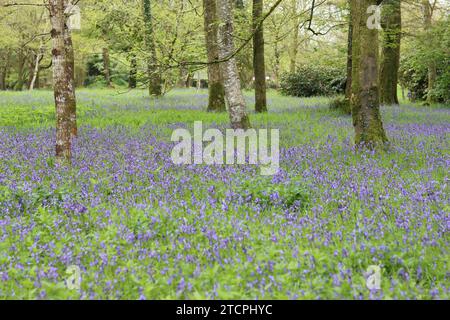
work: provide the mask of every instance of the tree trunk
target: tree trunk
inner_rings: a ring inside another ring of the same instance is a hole
[[[0,64],[0,90],[6,90],[7,88],[7,77],[9,68],[10,60],[10,54],[9,50],[4,50],[6,51],[2,51],[0,57],[1,57]]]
[[[352,47],[353,39],[352,41],[353,33],[353,27],[351,9],[350,11],[349,18],[348,32],[348,36],[347,57],[347,78],[345,94],[346,101],[350,102],[351,97],[352,79]]]
[[[219,59],[218,36],[218,30],[217,11],[216,0],[203,0],[204,14],[204,23],[206,47],[208,60],[208,82],[209,98],[207,111],[212,112],[226,112],[225,98],[225,94],[223,82],[223,78],[221,72],[219,63],[211,63]]]
[[[18,56],[18,79],[17,81],[14,89],[17,91],[22,91],[23,87],[25,83],[25,78],[24,80],[25,75],[24,68],[25,70],[26,57],[23,51],[23,49],[19,49]]]
[[[220,60],[225,60],[221,65],[224,82],[225,92],[231,123],[233,129],[246,129],[250,128],[250,123],[249,118],[246,112],[246,106],[244,97],[241,90],[241,85],[235,58],[231,57],[235,52],[233,37],[233,21],[232,0],[221,0],[218,4],[218,17],[220,22],[219,29],[219,56]]]
[[[359,146],[363,145],[366,147],[372,148],[387,142],[387,138],[383,126],[380,113],[378,78],[378,31],[376,28],[368,29],[367,22],[368,17],[367,10],[369,6],[378,4],[376,0],[352,0],[353,40],[352,95],[352,110],[353,122],[355,130],[355,143]]]
[[[68,26],[67,21],[64,21],[64,40],[66,59],[65,68],[65,72],[67,87],[67,106],[69,110],[70,116],[70,124],[71,138],[75,138],[78,134],[77,120],[76,113],[76,106],[75,83],[75,61],[73,45],[70,28],[69,30]],[[70,0],[60,0],[64,2],[65,8],[70,4]]]
[[[52,53],[53,79],[56,114],[56,156],[59,161],[65,161],[70,163],[72,154],[71,147],[72,143],[72,139],[76,134],[76,103],[74,91],[73,74],[74,59],[73,50],[70,32],[67,26],[64,12],[67,5],[67,0],[49,0],[49,5],[51,24],[52,27],[51,34],[53,46]]]
[[[110,59],[109,52],[108,48],[104,47],[102,50],[103,68],[104,75],[105,81],[107,87],[110,88],[112,87],[111,82],[110,62]]]
[[[253,63],[255,82],[255,111],[259,113],[267,112],[266,80],[265,62],[264,39],[264,31],[263,26],[258,24],[262,21],[261,20],[263,15],[263,0],[253,0],[253,30],[255,33],[253,39]]]
[[[6,74],[5,69],[3,66],[0,70],[0,90],[4,91],[5,89],[6,91]]]
[[[37,54],[36,55],[32,77],[29,88],[30,91],[33,91],[36,85],[39,73],[40,67],[40,63],[43,57],[43,46],[41,43],[41,46]]]
[[[274,46],[274,72],[275,80],[274,78],[276,88],[279,88],[280,84],[280,67],[281,61],[280,63],[281,58],[281,54],[279,46],[279,31],[276,31],[276,35],[275,39],[276,39]]]
[[[161,75],[159,69],[157,60],[156,49],[153,26],[153,21],[151,9],[151,5],[150,0],[143,0],[143,14],[145,25],[144,37],[145,41],[146,48],[148,56],[148,72],[149,94],[152,96],[162,96],[162,82]]]
[[[196,85],[197,93],[201,88],[201,77],[200,72],[197,72],[197,78]]]
[[[186,84],[188,76],[188,71],[186,67],[185,66],[181,66],[179,69],[179,74],[176,87],[177,86],[179,88],[186,88]]]
[[[296,72],[297,58],[298,54],[299,38],[300,19],[301,18],[297,17],[298,13],[298,2],[297,0],[293,0],[292,3],[293,9],[296,16],[293,20],[294,25],[292,37],[292,44],[290,52],[290,63],[289,72],[292,74]]]
[[[380,72],[380,102],[383,104],[390,105],[399,104],[398,95],[398,78],[400,63],[401,24],[401,0],[386,0],[383,4],[382,13],[383,40],[382,45],[382,54]]]
[[[130,65],[129,84],[129,88],[133,89],[137,87],[137,59],[135,54],[131,54]]]
[[[433,59],[429,59],[428,64],[428,81],[427,98],[427,102],[431,103],[435,102],[433,96],[432,92],[434,88],[437,75],[437,70],[435,61]],[[432,16],[433,14],[431,5],[429,0],[422,0],[422,7],[424,15],[424,29],[427,34],[432,26]],[[430,41],[429,45],[432,46],[432,44]]]
[[[292,75],[293,74],[296,72],[297,61],[299,41],[299,27],[297,26],[294,30],[292,42],[292,45],[290,57],[290,64],[289,71]]]

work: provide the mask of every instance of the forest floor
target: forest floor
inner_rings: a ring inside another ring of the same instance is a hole
[[[389,150],[354,152],[351,117],[328,110],[328,98],[291,99],[272,92],[269,97],[269,114],[250,116],[253,127],[280,129],[281,171],[273,177],[261,177],[256,166],[238,166],[174,165],[171,160],[171,134],[175,128],[192,128],[194,121],[202,121],[205,127],[227,128],[229,120],[227,114],[206,114],[207,91],[177,90],[158,100],[151,99],[139,90],[121,94],[111,90],[80,90],[78,94],[79,136],[74,145],[74,159],[72,168],[60,167],[54,160],[54,109],[52,93],[47,91],[0,93],[0,298],[87,299],[217,299],[370,299],[450,299],[449,139],[450,129],[450,109],[445,107],[424,107],[409,105],[382,108],[383,119],[391,144]],[[381,267],[381,290],[370,290],[366,287],[369,266]],[[81,287],[70,290],[66,285],[69,266],[80,269]],[[246,94],[251,107],[251,93]]]

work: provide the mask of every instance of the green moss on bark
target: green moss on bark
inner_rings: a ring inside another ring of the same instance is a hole
[[[209,86],[209,99],[207,111],[210,112],[226,112],[225,97],[224,99],[225,94],[224,85],[220,82],[216,83],[210,83]]]

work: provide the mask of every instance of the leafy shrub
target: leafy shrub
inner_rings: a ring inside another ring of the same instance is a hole
[[[428,82],[427,75],[427,66],[422,63],[418,63],[415,61],[415,57],[411,56],[410,57],[403,59],[400,67],[399,74],[399,81],[401,85],[405,88],[407,88],[409,92],[408,96],[411,101],[424,100],[426,99]]]
[[[427,65],[423,62],[418,62],[418,57],[411,56],[404,60],[400,69],[400,84],[407,89],[409,92],[408,96],[411,101],[419,101],[426,100],[428,92],[428,72]],[[440,65],[438,65],[435,86],[431,93],[433,100],[437,102],[446,103],[450,102],[450,73],[449,69],[450,61],[445,61]]]
[[[289,73],[282,76],[281,83],[281,94],[300,97],[322,96],[327,95],[340,94],[344,92],[345,88],[346,78],[345,71],[337,68],[319,66],[309,65],[303,65],[298,67],[297,71],[294,73]]]
[[[256,203],[267,207],[274,206],[281,206],[285,208],[296,208],[303,210],[308,207],[310,200],[309,193],[299,182],[293,181],[286,183],[273,183],[271,179],[260,178],[255,180],[247,180],[240,185],[239,190],[239,194],[243,195],[245,201],[247,202]]]
[[[103,60],[102,55],[94,55],[88,58],[86,68],[87,66],[87,76],[84,82],[84,85],[91,88],[99,88],[106,87],[106,81],[104,77],[104,71]],[[110,65],[111,81],[114,85],[119,86],[126,86],[128,83],[129,72],[124,67],[115,61],[116,60],[111,59]]]

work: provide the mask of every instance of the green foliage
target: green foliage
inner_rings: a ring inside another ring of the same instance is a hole
[[[239,194],[243,194],[245,201],[263,205],[268,207],[280,205],[286,208],[290,208],[294,207],[304,211],[308,207],[310,200],[310,195],[306,188],[302,185],[300,181],[291,181],[287,183],[277,183],[271,180],[273,178],[257,178],[253,179],[244,180],[242,184],[238,187]]]
[[[106,81],[104,77],[104,67],[102,55],[94,55],[89,57],[87,61],[87,71],[86,78],[84,84],[87,87],[95,87],[100,88],[106,86]],[[116,60],[112,59],[110,66],[110,70],[111,80],[114,85],[119,86],[127,86],[129,74],[122,64],[118,63]]]
[[[399,71],[399,82],[403,87],[408,89],[409,93],[409,97],[411,101],[422,100],[426,100],[426,95],[428,83],[428,73],[427,66],[419,60],[414,56],[409,56],[402,59],[401,64]]]
[[[336,68],[311,65],[303,65],[298,67],[297,71],[294,74],[290,73],[283,75],[281,82],[281,94],[300,97],[324,96],[343,93],[345,89],[346,78],[345,71]]]
[[[443,103],[450,103],[450,55],[449,51],[450,43],[450,17],[445,21],[440,21],[428,32],[424,32],[417,37],[410,45],[415,50],[404,50],[405,54],[402,56],[399,74],[399,78],[401,85],[409,90],[409,96],[412,101],[421,100],[425,100],[430,93],[432,101]],[[430,64],[434,64],[436,68],[436,78],[434,86],[430,92],[428,92],[428,69]]]

